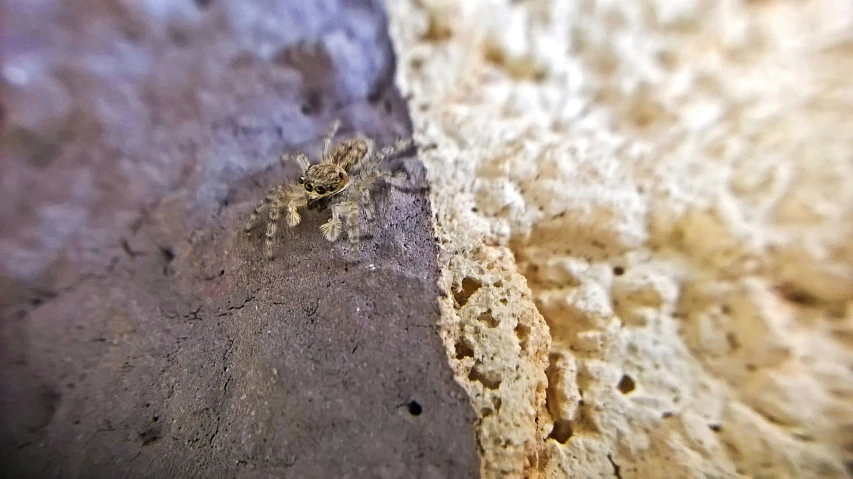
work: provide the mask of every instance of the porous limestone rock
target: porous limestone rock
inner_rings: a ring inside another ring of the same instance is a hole
[[[623,2],[588,0],[395,0],[388,3],[399,68],[397,80],[407,97],[429,174],[446,291],[441,328],[450,363],[479,415],[478,436],[484,477],[761,478],[841,478],[853,476],[853,187],[853,3],[832,1],[654,0]]]

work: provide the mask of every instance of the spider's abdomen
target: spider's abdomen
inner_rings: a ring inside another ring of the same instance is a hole
[[[368,145],[364,140],[358,139],[353,139],[342,142],[333,149],[330,155],[331,162],[342,167],[345,171],[349,172],[367,155],[368,149]]]

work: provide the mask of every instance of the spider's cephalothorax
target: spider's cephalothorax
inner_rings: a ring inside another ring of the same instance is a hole
[[[323,139],[322,160],[319,164],[311,165],[305,153],[296,154],[295,158],[303,171],[296,185],[280,185],[272,189],[261,204],[256,207],[245,228],[248,232],[256,224],[258,215],[263,208],[269,206],[269,219],[266,232],[267,257],[273,258],[272,246],[281,210],[285,210],[287,224],[292,228],[302,221],[297,208],[330,202],[332,218],[321,226],[321,230],[328,241],[337,240],[345,219],[348,227],[348,235],[351,242],[358,241],[358,211],[364,211],[367,217],[372,217],[372,211],[369,204],[371,188],[379,178],[389,178],[390,172],[377,170],[383,159],[410,146],[412,140],[402,140],[372,156],[372,143],[369,139],[358,138],[347,140],[330,149],[332,139],[341,124],[336,120]]]
[[[362,139],[352,139],[344,142],[336,146],[331,152],[327,153],[328,146],[324,144],[323,160],[320,164],[310,165],[297,158],[305,171],[296,182],[304,188],[310,200],[317,200],[336,195],[344,191],[349,186],[350,174],[368,153],[369,147],[366,141]],[[334,130],[329,131],[333,134]]]
[[[304,189],[308,196],[309,200],[317,200],[336,195],[344,191],[349,185],[349,175],[346,170],[337,165],[329,164],[311,165],[297,181]]]

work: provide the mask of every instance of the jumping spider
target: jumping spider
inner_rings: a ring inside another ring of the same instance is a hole
[[[302,219],[297,209],[306,205],[309,209],[330,205],[331,218],[319,228],[328,241],[335,241],[339,236],[345,219],[348,229],[348,237],[351,243],[357,242],[359,237],[359,212],[363,211],[367,219],[372,219],[372,208],[370,204],[371,189],[377,180],[391,178],[391,172],[378,169],[383,160],[413,145],[411,139],[404,139],[373,154],[374,146],[371,140],[359,137],[342,142],[331,149],[332,140],[340,126],[340,121],[335,119],[322,140],[321,163],[312,165],[304,152],[293,156],[303,171],[296,184],[280,185],[270,190],[263,201],[255,209],[245,227],[246,233],[256,226],[259,213],[266,207],[270,207],[266,232],[266,254],[269,259],[273,259],[273,244],[281,213],[283,209],[288,227],[296,227]],[[283,154],[282,159],[291,155]]]

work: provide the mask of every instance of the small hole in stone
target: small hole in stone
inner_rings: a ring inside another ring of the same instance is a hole
[[[662,419],[667,419],[672,417],[673,415],[673,413],[668,411],[662,413]]]
[[[485,388],[494,390],[499,389],[501,382],[499,378],[492,377],[481,372],[478,367],[474,366],[469,374],[468,379],[472,381],[477,381],[481,383]]]
[[[461,290],[454,293],[454,297],[459,307],[464,306],[475,292],[480,289],[482,283],[471,277],[465,277],[461,284]]]
[[[499,280],[492,285],[496,288],[502,288],[503,286],[503,284],[501,280]]]
[[[613,268],[613,274],[617,276],[620,276],[624,274],[626,272],[625,271],[624,267],[620,266],[617,266]]]
[[[736,335],[732,332],[726,332],[726,338],[730,348],[733,352],[739,350],[741,346],[739,341]]]
[[[407,404],[407,408],[409,412],[412,416],[418,416],[422,414],[422,406],[416,401],[412,400]]]
[[[149,428],[139,434],[139,437],[142,441],[142,446],[147,446],[152,444],[158,441],[160,437],[159,431],[153,428]]]
[[[460,360],[466,357],[473,357],[474,353],[473,349],[464,341],[460,341],[456,343],[456,359]]]
[[[722,429],[722,427],[718,424],[710,424],[709,427],[713,432],[720,432]]]
[[[623,394],[628,394],[635,390],[635,382],[631,377],[627,375],[623,375],[618,384],[617,387]]]
[[[503,305],[505,306],[509,303],[508,302],[507,298],[502,298],[498,301]]]
[[[555,422],[551,432],[548,437],[555,440],[560,443],[564,444],[572,437],[573,433],[573,429],[570,421],[562,419]]]
[[[436,18],[430,18],[427,30],[424,34],[423,38],[428,41],[433,42],[440,42],[446,40],[452,36],[452,31],[449,25],[441,22]]]
[[[791,285],[786,284],[777,287],[778,291],[785,300],[801,306],[815,306],[819,301],[810,293],[801,289],[799,289]]]
[[[159,417],[157,416],[153,416],[152,418],[152,422],[157,422],[159,419]]]
[[[514,330],[515,333],[519,341],[522,350],[526,350],[528,345],[528,340],[531,330],[530,326],[519,322]]]
[[[483,313],[478,316],[478,320],[485,323],[489,328],[494,328],[498,326],[499,322],[492,314],[491,310],[487,310],[487,311]]]

